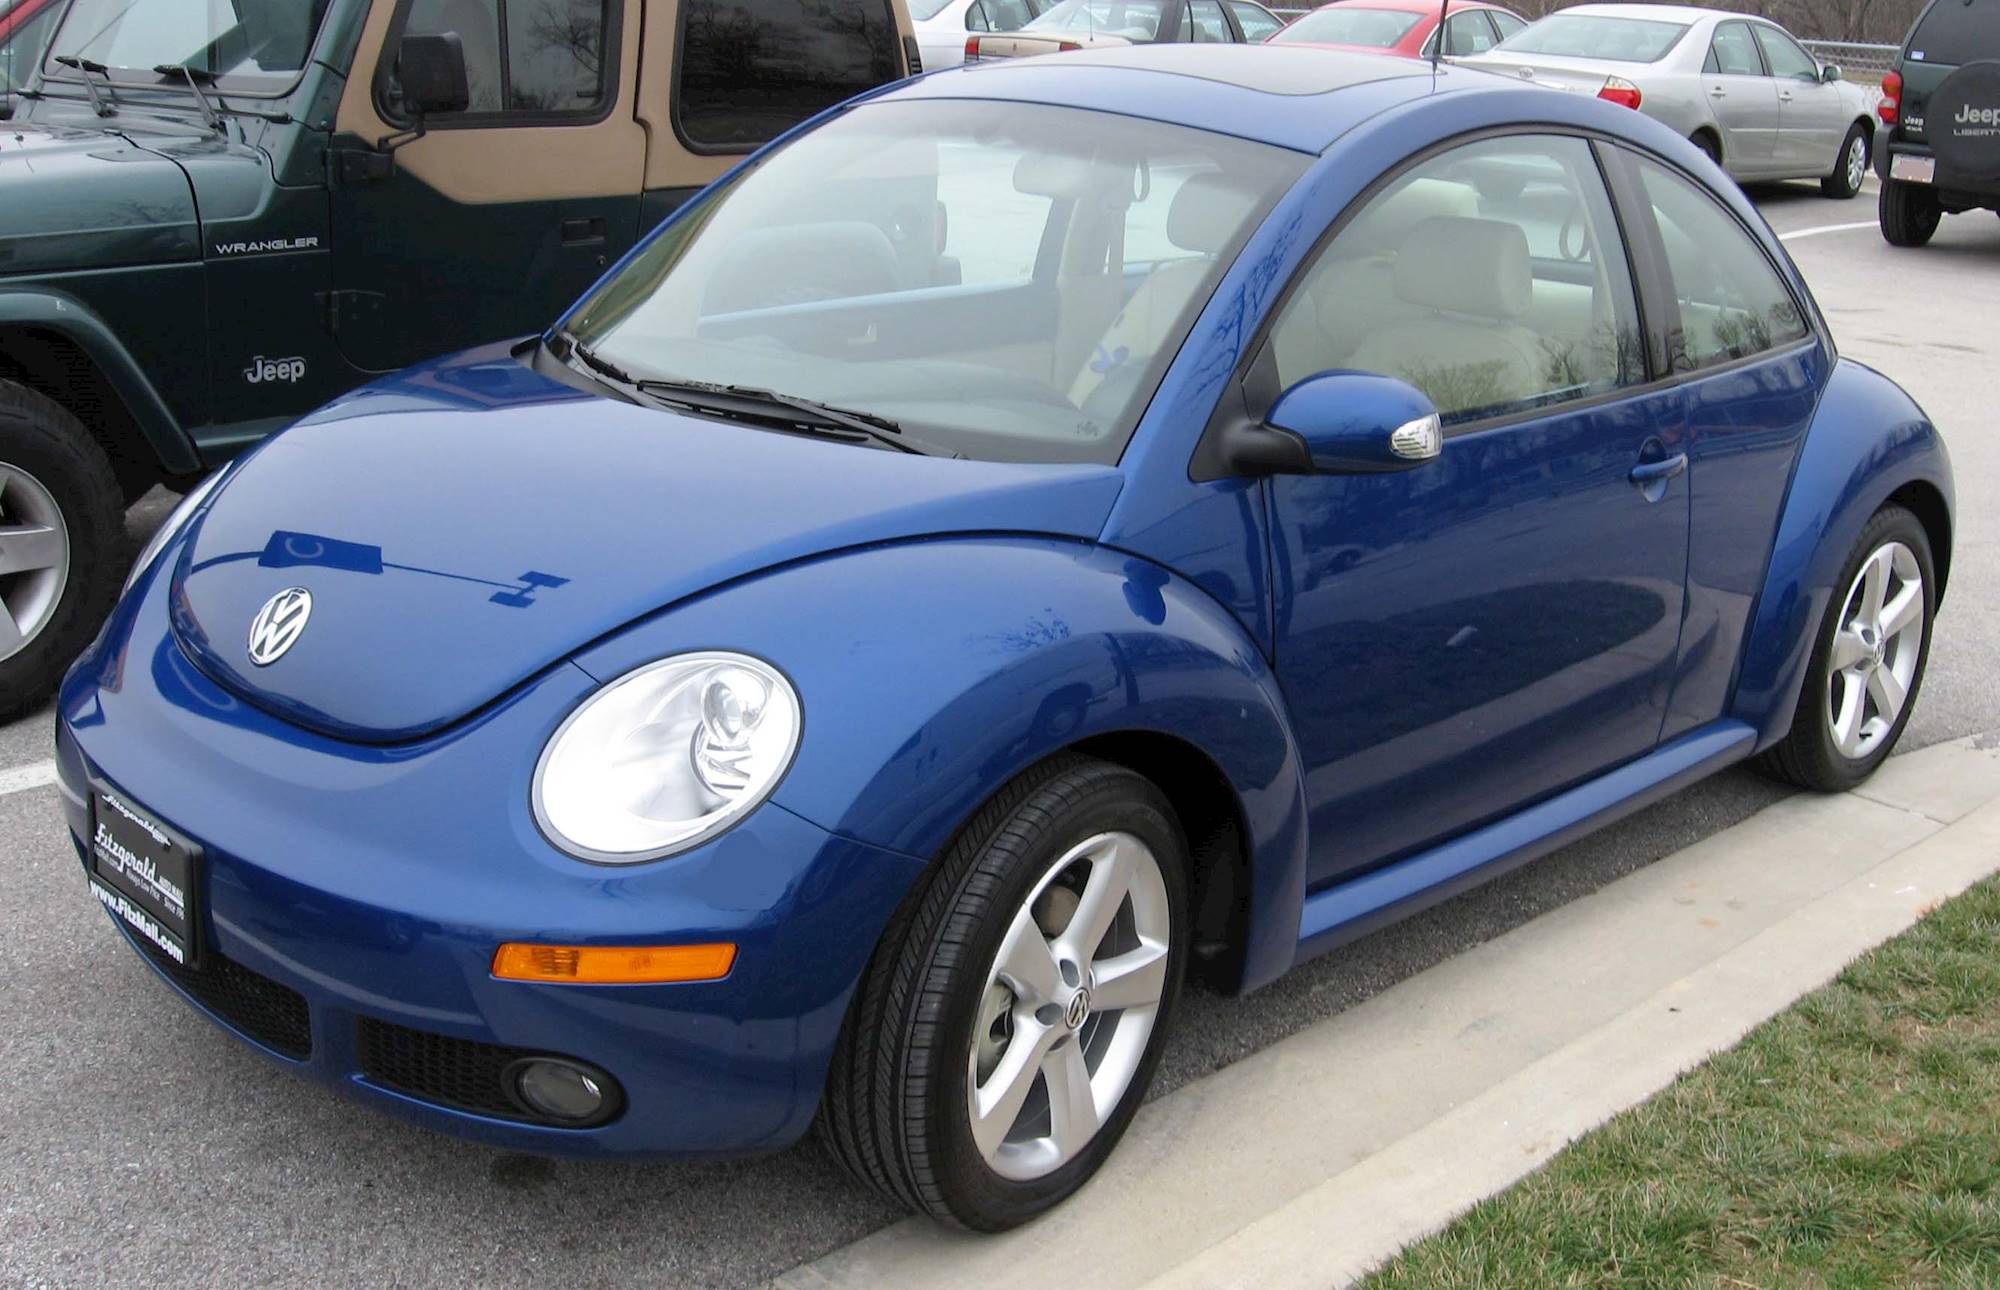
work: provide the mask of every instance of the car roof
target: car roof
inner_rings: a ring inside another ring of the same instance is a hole
[[[1591,3],[1571,6],[1555,12],[1568,16],[1593,16],[1644,19],[1690,24],[1710,18],[1753,18],[1757,16],[1698,6],[1644,3]]]
[[[1318,8],[1336,8],[1367,9],[1434,14],[1439,11],[1439,0],[1332,0]],[[1449,0],[1451,13],[1471,9],[1505,8],[1499,3],[1489,3],[1485,0]]]
[[[914,78],[873,96],[876,102],[948,98],[1033,102],[1140,117],[1232,135],[1304,152],[1318,153],[1349,128],[1381,112],[1432,93],[1492,86],[1495,79],[1488,73],[1391,55],[1265,44],[1165,44],[1083,50],[963,65]]]

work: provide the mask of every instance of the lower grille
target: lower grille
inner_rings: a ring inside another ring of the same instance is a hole
[[[370,1082],[430,1102],[491,1117],[572,1128],[537,1114],[517,1100],[510,1085],[510,1067],[525,1058],[551,1055],[546,1052],[484,1043],[422,1031],[366,1017],[358,1020],[358,1049],[361,1072]]]
[[[267,1047],[298,1061],[311,1056],[310,1012],[304,996],[209,949],[196,970],[181,966],[143,936],[127,935],[129,939],[178,986],[234,1028]]]

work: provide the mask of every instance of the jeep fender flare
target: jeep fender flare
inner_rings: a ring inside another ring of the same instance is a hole
[[[55,333],[76,346],[97,368],[123,405],[163,474],[186,475],[201,471],[202,461],[192,441],[119,338],[92,309],[71,295],[44,287],[18,288],[0,286],[0,356],[5,354],[4,333],[15,327]]]
[[[1951,469],[1943,438],[1915,402],[1890,380],[1860,363],[1840,359],[1822,396],[1796,462],[1743,658],[1731,714],[1758,730],[1758,751],[1782,739],[1790,725],[1818,629],[1844,562],[1867,521],[1892,498],[1911,502],[1933,543],[1937,576],[1936,599],[1941,604],[1950,560],[1954,501]]]
[[[1242,625],[1198,587],[1152,562],[1118,550],[1057,538],[967,535],[850,549],[756,575],[658,613],[574,657],[577,665],[602,682],[670,654],[701,649],[734,649],[766,659],[790,678],[804,712],[799,752],[770,801],[832,832],[929,864],[1001,784],[1059,752],[1105,736],[1175,740],[1203,756],[1234,796],[1247,910],[1237,923],[1238,989],[1253,989],[1289,969],[1296,955],[1306,868],[1306,810],[1300,759],[1277,681]],[[881,931],[855,927],[867,948],[851,966],[857,976]]]

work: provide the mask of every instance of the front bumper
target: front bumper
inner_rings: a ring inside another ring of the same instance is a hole
[[[783,1147],[809,1127],[848,999],[886,920],[921,866],[915,860],[832,835],[770,802],[706,848],[625,869],[584,864],[552,848],[533,823],[528,790],[536,754],[569,710],[597,685],[579,669],[560,665],[459,726],[422,742],[385,748],[340,743],[291,727],[219,688],[184,655],[167,630],[162,587],[153,579],[126,599],[61,689],[57,746],[65,810],[79,857],[87,857],[90,781],[113,785],[205,847],[199,886],[204,972],[229,973],[229,981],[192,980],[149,952],[145,959],[203,1011],[280,1062],[411,1121],[513,1149],[564,1155],[628,1156],[733,1153]],[[503,1106],[457,1095],[453,1104],[384,1066],[384,1036],[478,1074],[495,1051],[553,1053],[599,1066],[623,1087],[625,1110],[594,1129],[557,1128],[506,1118]],[[577,944],[736,943],[736,966],[722,981],[664,985],[582,986],[497,981],[489,971],[495,947],[508,940]]]

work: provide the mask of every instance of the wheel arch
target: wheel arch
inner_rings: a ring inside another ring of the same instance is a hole
[[[1717,163],[1726,166],[1728,159],[1728,154],[1721,131],[1712,124],[1705,123],[1696,127],[1687,138],[1699,147],[1704,137],[1712,144]]]
[[[130,500],[160,478],[194,474],[202,467],[197,450],[142,370],[110,328],[87,305],[61,292],[0,290],[0,379],[11,379],[59,403],[82,422],[110,460]]]
[[[1778,742],[1789,728],[1817,631],[1842,564],[1869,518],[1891,501],[1911,508],[1932,540],[1942,594],[1954,523],[1952,472],[1945,442],[1917,404],[1891,380],[1860,364],[1844,358],[1837,364],[1802,445],[1782,512],[1739,671],[1731,715],[1758,730],[1758,751]]]

